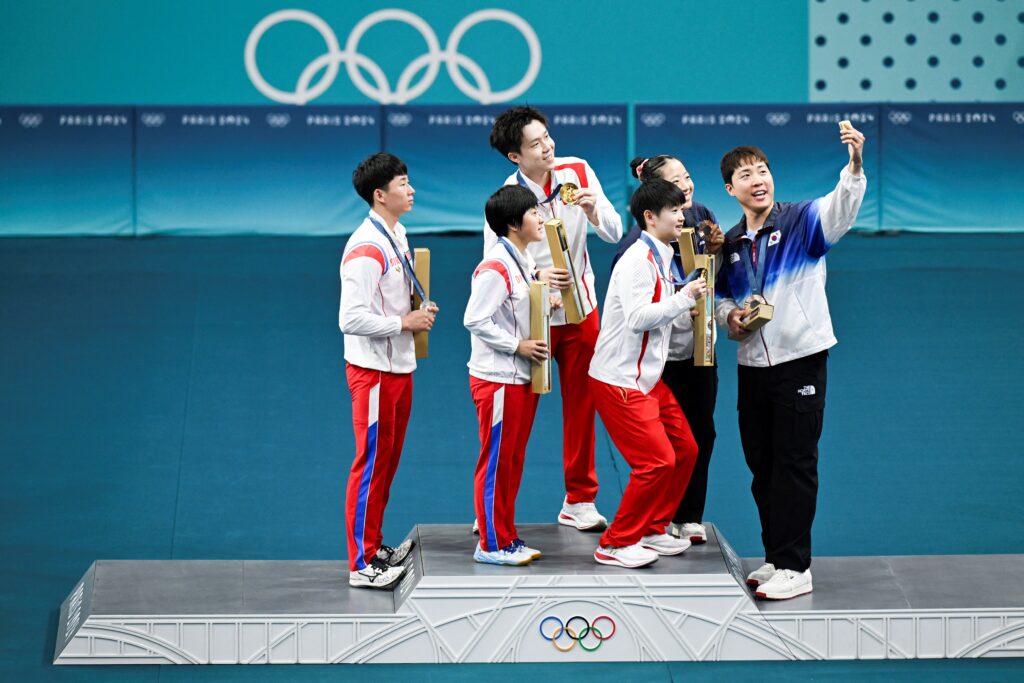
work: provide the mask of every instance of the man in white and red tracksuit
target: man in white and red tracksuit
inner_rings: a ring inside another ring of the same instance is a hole
[[[399,461],[411,409],[413,372],[416,366],[413,332],[431,330],[437,310],[433,305],[424,310],[410,310],[413,287],[412,256],[400,218],[412,208],[414,194],[405,164],[393,155],[378,152],[364,160],[353,173],[354,188],[370,207],[369,213],[347,241],[340,268],[341,286],[339,325],[344,335],[344,355],[351,399],[356,451],[348,481],[346,499],[346,521],[350,586],[370,588],[392,588],[404,572],[403,562],[413,546],[411,539],[394,548],[383,544],[381,529],[390,489]]]
[[[566,495],[557,519],[559,523],[582,530],[603,528],[608,523],[594,506],[598,485],[594,463],[595,425],[594,405],[587,388],[587,374],[600,328],[593,269],[587,248],[587,234],[592,227],[605,242],[616,243],[622,236],[621,218],[607,198],[595,173],[585,160],[574,157],[555,157],[555,144],[549,133],[545,116],[536,109],[524,106],[510,109],[496,118],[490,137],[490,145],[518,167],[506,180],[505,185],[520,185],[532,191],[538,200],[543,220],[558,218],[563,221],[574,267],[577,272],[585,319],[579,324],[566,323],[564,311],[553,313],[550,351],[557,364],[562,397],[564,429],[562,449]],[[547,241],[530,245],[529,251],[540,269],[539,277],[558,289],[569,285],[570,277],[566,270],[554,268]],[[572,183],[578,187],[575,200],[567,205],[558,195],[557,190],[562,183]],[[497,242],[494,233],[485,225],[485,253]]]
[[[599,339],[589,370],[589,387],[603,424],[632,471],[615,518],[604,533],[593,556],[598,563],[634,568],[653,563],[662,555],[678,555],[690,547],[690,541],[665,534],[696,462],[697,446],[686,419],[674,395],[661,378],[666,361],[674,321],[688,314],[706,288],[706,282],[700,277],[676,289],[671,264],[674,253],[670,243],[680,236],[685,222],[683,207],[687,199],[682,189],[663,179],[642,183],[631,198],[630,211],[645,231],[615,264],[606,296]]]

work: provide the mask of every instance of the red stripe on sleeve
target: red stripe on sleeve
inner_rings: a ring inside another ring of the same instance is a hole
[[[347,263],[352,260],[359,257],[367,257],[377,261],[381,268],[382,273],[386,272],[387,268],[387,261],[383,252],[379,246],[371,243],[362,243],[352,248],[344,258],[343,263]]]
[[[648,251],[648,260],[656,267],[655,280],[655,287],[652,299],[652,304],[661,301],[661,293],[662,287],[661,282],[661,278],[657,271],[658,267],[653,252]]]
[[[572,162],[556,166],[554,170],[572,169],[576,174],[581,188],[587,188],[589,184],[584,162]]]
[[[480,264],[474,272],[473,276],[474,278],[480,273],[486,270],[490,270],[495,272],[502,276],[505,281],[508,293],[512,294],[512,282],[508,271],[506,267],[502,262],[494,260],[489,260]]]

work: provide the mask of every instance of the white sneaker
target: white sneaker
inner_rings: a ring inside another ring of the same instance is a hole
[[[645,548],[653,551],[660,555],[667,556],[677,555],[682,553],[691,546],[690,540],[676,538],[667,534],[658,534],[645,536],[641,538],[640,545]]]
[[[599,546],[595,551],[594,558],[598,563],[629,568],[635,568],[652,564],[658,560],[658,553],[643,547],[639,544],[615,548]]]
[[[776,571],[774,564],[766,563],[759,568],[751,572],[747,577],[747,584],[751,586],[759,586],[772,578]]]
[[[774,574],[771,579],[759,586],[756,591],[756,596],[763,599],[776,600],[783,600],[792,598],[812,592],[812,577],[809,569],[802,572],[786,569],[779,569]]]
[[[479,535],[479,526],[478,522],[475,518],[472,527],[472,533],[478,535]]]
[[[600,530],[607,528],[607,519],[598,512],[593,502],[569,504],[565,498],[562,508],[558,516],[558,523],[581,530]]]
[[[407,539],[399,546],[393,548],[382,544],[375,555],[390,566],[397,566],[402,564],[411,551],[414,545],[413,539]]]
[[[474,552],[474,560],[480,563],[500,565],[525,565],[530,563],[534,557],[527,551],[525,546],[519,546],[513,543],[500,550],[492,551],[484,551],[477,543]]]
[[[538,559],[542,556],[542,552],[540,550],[527,546],[523,540],[519,538],[513,539],[513,545],[520,548],[528,554],[532,560]]]
[[[669,535],[678,538],[687,539],[693,544],[699,544],[706,543],[707,539],[707,531],[704,525],[697,523],[689,523],[677,524],[673,522],[669,528]]]
[[[391,566],[378,557],[374,557],[366,568],[356,571],[350,572],[349,581],[349,586],[360,588],[387,589],[392,588],[399,580],[405,572],[405,566]]]

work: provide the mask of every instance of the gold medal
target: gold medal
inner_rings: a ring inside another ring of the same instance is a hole
[[[574,204],[576,200],[576,193],[579,188],[577,185],[571,182],[568,182],[561,185],[560,190],[560,195],[561,199],[565,204],[570,205]]]

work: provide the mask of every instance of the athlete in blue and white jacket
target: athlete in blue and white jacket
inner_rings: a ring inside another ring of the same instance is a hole
[[[726,185],[741,202],[750,201],[755,211],[760,203],[770,208],[753,231],[748,223],[749,208],[744,204],[745,217],[726,234],[722,264],[716,284],[716,316],[720,326],[729,327],[753,292],[743,257],[744,250],[752,251],[756,260],[764,259],[762,296],[775,307],[773,320],[740,343],[737,363],[748,366],[767,367],[813,354],[836,345],[825,293],[826,270],[825,255],[853,225],[865,193],[866,179],[862,170],[855,174],[849,165],[841,170],[839,182],[833,191],[821,198],[794,203],[773,202],[774,186],[767,162],[750,157],[753,162],[736,169]]]
[[[758,598],[787,599],[811,592],[811,531],[816,507],[818,447],[823,425],[828,349],[836,343],[825,293],[825,254],[852,227],[866,190],[862,153],[865,136],[845,122],[840,127],[840,139],[849,149],[849,163],[841,172],[837,187],[823,198],[795,203],[775,203],[773,180],[766,155],[757,147],[739,147],[725,154],[720,165],[726,190],[739,201],[745,216],[727,235],[723,249],[723,264],[716,282],[716,312],[719,322],[735,334],[744,330],[740,320],[751,297],[760,295],[775,307],[772,320],[739,343],[738,356],[738,421],[745,459],[753,477],[751,488],[759,513],[765,556],[764,564],[746,578],[755,587]]]

